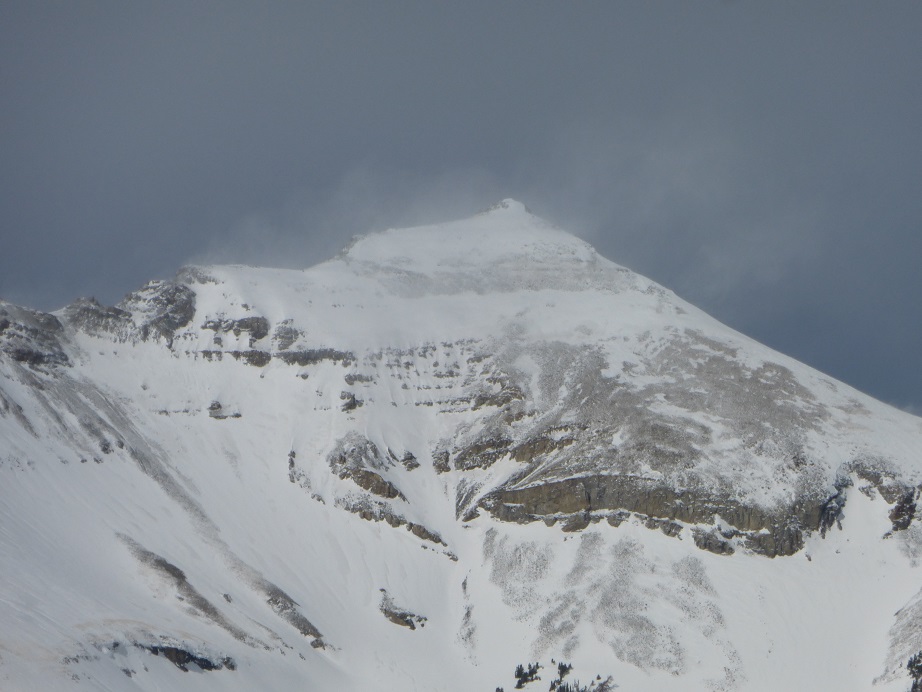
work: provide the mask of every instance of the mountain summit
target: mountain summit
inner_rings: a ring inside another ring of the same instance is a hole
[[[334,259],[303,271],[235,266],[184,267],[172,280],[150,282],[113,307],[84,298],[51,315],[0,302],[0,527],[0,687],[14,689],[208,689],[483,690],[506,689],[679,690],[869,689],[906,690],[922,669],[906,665],[922,648],[919,559],[922,540],[915,509],[922,477],[922,420],[895,410],[729,329],[655,283],[598,255],[590,245],[532,215],[520,202],[505,200],[471,219],[361,236]]]
[[[529,265],[547,264],[551,265],[593,261],[598,257],[592,247],[571,235],[555,228],[542,219],[531,214],[522,203],[507,199],[474,217],[450,223],[405,229],[394,229],[358,238],[343,255],[346,259],[399,269],[426,272],[490,267],[494,265],[521,263]]]

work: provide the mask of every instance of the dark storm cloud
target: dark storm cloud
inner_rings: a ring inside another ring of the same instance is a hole
[[[149,278],[170,275],[185,261],[234,261],[306,266],[332,254],[355,232],[466,215],[508,195],[592,241],[604,255],[655,278],[732,326],[900,406],[922,406],[922,370],[915,363],[922,332],[918,306],[922,293],[922,172],[921,5],[916,2],[715,2],[696,3],[157,3],[3,3],[0,7],[0,241],[0,295],[17,302],[53,309],[84,293],[111,302]]]

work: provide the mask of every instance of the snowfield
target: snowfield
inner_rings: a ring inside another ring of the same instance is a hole
[[[359,237],[335,259],[302,271],[234,266],[185,267],[172,281],[153,281],[112,308],[83,299],[51,316],[0,302],[0,690],[52,690],[513,690],[517,664],[542,664],[528,691],[548,690],[562,660],[574,666],[562,681],[601,691],[910,690],[909,658],[922,649],[922,530],[915,514],[922,474],[922,419],[894,409],[731,330],[655,283],[599,256],[592,247],[506,200],[471,219]]]

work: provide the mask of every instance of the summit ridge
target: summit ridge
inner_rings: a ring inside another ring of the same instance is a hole
[[[420,272],[432,272],[444,268],[487,268],[500,264],[520,263],[539,264],[568,264],[593,262],[600,259],[594,249],[587,243],[530,213],[522,203],[507,199],[473,217],[451,222],[400,229],[391,229],[357,238],[343,255],[343,259]]]

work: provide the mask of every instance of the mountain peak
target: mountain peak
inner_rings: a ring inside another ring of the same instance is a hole
[[[450,269],[468,269],[501,265],[551,265],[592,262],[599,258],[594,249],[587,243],[531,213],[525,205],[513,199],[504,199],[486,210],[471,217],[451,222],[400,229],[392,229],[359,237],[340,255],[343,259],[425,273]]]
[[[506,198],[488,207],[481,213],[486,214],[508,212],[518,214],[522,214],[533,215],[530,209],[523,203],[512,198]]]
[[[110,689],[127,674],[134,689],[447,689],[521,689],[539,666],[563,677],[571,660],[597,676],[593,688],[684,690],[813,689],[908,689],[922,643],[918,556],[922,553],[920,419],[898,412],[734,332],[650,281],[598,256],[591,247],[506,199],[493,209],[461,221],[368,235],[337,258],[304,271],[239,266],[185,267],[174,281],[151,281],[112,308],[84,299],[52,316],[0,303],[0,643],[4,689],[70,689],[70,680]]]

